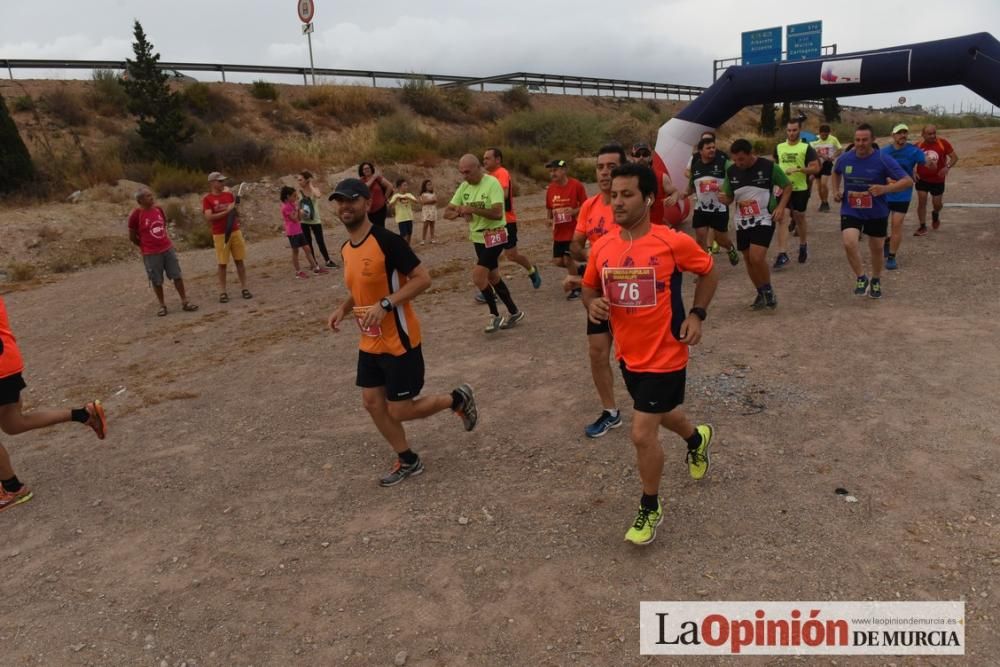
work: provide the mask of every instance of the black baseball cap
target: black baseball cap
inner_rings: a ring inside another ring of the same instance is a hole
[[[371,199],[371,194],[367,185],[362,181],[356,178],[349,178],[341,181],[336,187],[334,191],[328,198],[330,201],[346,199],[347,200],[355,200],[359,198]]]
[[[649,152],[651,152],[650,146],[644,142],[635,142],[632,147],[632,152],[633,154],[637,153],[642,150]]]
[[[551,161],[546,164],[546,168],[563,168],[567,166],[566,161],[561,159],[556,159]]]

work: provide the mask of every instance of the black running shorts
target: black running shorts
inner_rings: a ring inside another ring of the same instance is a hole
[[[774,225],[756,225],[749,228],[737,230],[737,234],[736,245],[738,250],[742,252],[748,249],[751,244],[765,247],[769,247],[774,233]]]
[[[474,243],[475,250],[477,258],[477,265],[481,266],[490,270],[498,269],[499,264],[499,259],[505,247],[500,245],[488,248],[483,243]]]
[[[399,356],[388,354],[374,354],[359,350],[356,386],[366,388],[385,387],[388,401],[400,401],[414,399],[420,394],[424,384],[424,362],[421,348],[418,346]]]
[[[26,386],[21,373],[17,373],[0,379],[0,405],[16,404],[19,401],[21,392]]]
[[[945,183],[930,183],[923,180],[918,180],[915,185],[915,189],[918,191],[927,192],[934,196],[939,196],[943,195],[945,188]]]
[[[669,412],[684,403],[684,397],[686,381],[686,368],[671,372],[660,373],[634,372],[627,369],[624,362],[620,362],[621,371],[628,391],[634,402],[634,409],[640,412],[660,414]]]
[[[888,218],[870,219],[862,219],[849,216],[841,215],[841,230],[852,229],[857,229],[863,234],[877,238],[883,238],[887,236],[888,226]]]

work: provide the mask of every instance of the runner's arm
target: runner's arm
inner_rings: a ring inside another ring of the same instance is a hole
[[[414,299],[422,292],[429,288],[432,282],[430,274],[423,265],[419,264],[407,275],[407,282],[398,290],[385,297],[393,304],[393,309],[401,307],[406,303]],[[389,313],[379,304],[374,305],[369,309],[361,323],[363,328],[367,328],[380,323]]]
[[[718,276],[713,264],[711,270],[706,274],[700,274],[694,296],[692,309],[697,308],[706,310],[714,295],[719,282]],[[702,321],[700,317],[689,312],[680,328],[680,341],[690,345],[697,345],[702,337]]]
[[[351,312],[355,304],[352,296],[348,296],[348,297],[341,306],[333,311],[328,319],[328,325],[333,332],[340,332],[339,326],[340,322],[347,316],[347,313]]]
[[[465,206],[461,206],[455,207],[458,215],[476,215],[491,220],[500,220],[504,219],[504,210],[502,201],[494,204],[489,208],[477,208]],[[453,207],[449,206],[449,209]]]
[[[947,154],[946,163],[945,167],[940,171],[947,172],[958,162],[959,158],[953,149],[951,152]]]
[[[599,324],[608,320],[610,313],[610,305],[607,299],[598,291],[583,284],[581,294],[581,299],[588,313],[588,317],[591,322],[595,324]]]
[[[585,249],[586,240],[587,236],[576,231],[570,243],[570,253],[574,260],[581,262],[587,262],[587,253]]]
[[[835,202],[842,202],[843,196],[841,185],[841,175],[834,169],[831,175],[831,179],[830,186]]]

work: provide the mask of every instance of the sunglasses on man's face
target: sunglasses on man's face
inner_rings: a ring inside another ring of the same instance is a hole
[[[652,154],[648,151],[641,151],[633,153],[633,157],[650,157]]]

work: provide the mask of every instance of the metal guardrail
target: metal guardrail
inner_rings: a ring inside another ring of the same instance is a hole
[[[478,86],[484,91],[487,84],[502,85],[523,85],[534,91],[567,93],[571,90],[584,94],[591,90],[599,96],[604,91],[614,96],[638,94],[641,99],[647,95],[694,99],[704,91],[704,87],[604,78],[519,72],[486,77],[476,77],[441,74],[423,74],[408,72],[315,68],[315,74],[321,76],[371,80],[372,87],[377,87],[380,81],[425,81],[441,87],[466,86]],[[158,68],[179,72],[217,72],[225,83],[227,73],[276,74],[302,76],[305,85],[312,70],[307,67],[275,66],[250,66],[246,65],[174,62],[159,62]],[[68,60],[0,59],[0,65],[8,68],[9,78],[14,79],[14,69],[125,69],[125,61],[97,60]]]

